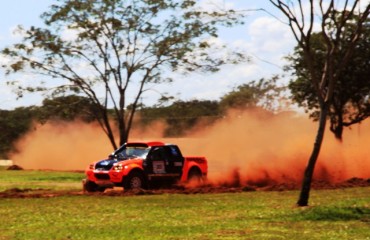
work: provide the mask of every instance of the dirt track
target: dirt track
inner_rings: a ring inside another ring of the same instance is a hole
[[[161,189],[141,190],[125,191],[121,188],[117,188],[103,192],[93,193],[88,193],[81,191],[65,190],[35,189],[23,189],[13,188],[0,192],[0,198],[47,198],[63,196],[78,196],[83,195],[99,197],[100,196],[122,196],[145,195],[174,194],[205,194],[228,193],[232,193],[252,191],[282,191],[297,190],[299,189],[299,185],[293,182],[289,183],[285,183],[267,184],[263,186],[259,185],[259,186],[251,184],[243,186],[237,183],[231,184],[212,185],[210,184],[196,187],[176,186],[171,188]],[[321,181],[312,183],[312,189],[338,189],[354,187],[370,187],[370,179],[352,178],[345,181],[337,183],[332,183]]]

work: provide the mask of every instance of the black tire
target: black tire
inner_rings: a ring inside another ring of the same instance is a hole
[[[100,191],[99,187],[95,182],[88,180],[84,180],[83,183],[83,187],[84,191],[91,192],[93,192]]]
[[[135,171],[130,173],[129,174],[128,176],[124,178],[123,182],[123,186],[125,190],[138,189],[145,189],[147,188],[146,183],[144,176],[141,172]]]
[[[202,184],[204,182],[204,178],[201,172],[198,168],[193,168],[189,171],[188,175],[188,179],[187,179],[189,183],[192,182],[190,183]]]

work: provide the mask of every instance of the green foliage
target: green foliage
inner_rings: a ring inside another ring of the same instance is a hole
[[[13,148],[13,142],[17,140],[31,129],[31,125],[33,118],[33,113],[32,115],[33,110],[32,108],[28,108],[20,107],[22,108],[17,108],[11,111],[5,110],[0,110],[0,159],[8,159],[8,154]]]
[[[42,106],[38,108],[37,114],[36,118],[43,123],[49,120],[67,121],[71,121],[75,120],[80,119],[85,122],[91,122],[96,120],[98,110],[96,109],[96,105],[92,103],[90,99],[83,97],[75,95],[68,95],[70,96],[57,97],[50,99],[44,99]]]
[[[234,109],[247,109],[261,107],[267,110],[271,111],[275,111],[279,109],[284,99],[283,95],[285,88],[284,86],[278,86],[277,83],[279,76],[275,76],[270,79],[261,79],[258,81],[252,81],[246,84],[243,84],[239,86],[234,90],[228,93],[221,98],[220,105],[221,109],[224,111],[231,108]]]
[[[207,100],[201,101],[197,100],[187,101],[188,102],[181,101],[177,101],[170,105],[166,107],[147,107],[140,110],[141,122],[145,125],[157,120],[162,120],[166,122],[167,126],[164,133],[166,137],[180,136],[190,130],[198,124],[202,124],[207,125],[211,124],[221,116],[221,112],[217,101],[211,101]]]
[[[238,109],[252,108],[256,107],[259,100],[258,95],[259,97],[260,89],[256,87],[254,83],[250,83],[252,84],[246,84],[238,86],[236,90],[234,90],[223,97],[221,101],[221,106],[225,109],[231,108]]]
[[[338,139],[341,139],[343,128],[360,122],[370,116],[370,77],[370,63],[368,59],[370,55],[370,40],[368,36],[370,35],[370,29],[369,24],[364,24],[363,31],[357,45],[353,51],[351,60],[340,73],[337,78],[334,88],[333,99],[331,102],[329,110],[330,129]],[[293,100],[303,107],[310,113],[310,117],[317,121],[320,110],[319,102],[313,86],[310,81],[311,76],[307,67],[304,63],[304,53],[297,47],[294,54],[288,58],[292,64],[291,68],[294,70],[295,79],[290,82],[289,87],[293,95]],[[313,65],[317,76],[321,76],[324,69],[323,67],[328,49],[326,49],[325,41],[321,33],[314,33],[311,38],[311,46],[314,57]],[[341,60],[341,57],[348,47],[347,39],[353,34],[356,28],[355,24],[350,24],[343,33],[346,37],[340,42],[339,49],[334,60],[337,66]]]
[[[38,107],[34,106],[25,108],[23,107],[12,110],[0,110],[0,129],[1,133],[0,138],[0,158],[8,158],[8,154],[12,151],[18,151],[13,147],[14,142],[32,129],[33,122],[45,123],[50,120],[59,121],[73,121],[78,119],[88,123],[97,119],[97,114],[96,105],[91,103],[89,99],[84,97],[73,95],[61,97],[56,97],[52,99],[45,99],[42,106]]]
[[[232,109],[246,110],[247,109],[257,109],[265,111],[269,113],[279,110],[282,105],[283,100],[285,100],[284,96],[285,86],[279,86],[277,83],[279,76],[275,76],[270,79],[262,79],[238,86],[236,89],[224,95],[220,101],[213,101],[203,100],[205,101],[194,100],[185,102],[183,101],[177,101],[166,107],[144,107],[140,110],[141,122],[142,124],[146,125],[156,120],[162,120],[166,122],[165,137],[180,136],[197,126],[204,126],[212,124],[221,117],[227,114],[227,110]]]

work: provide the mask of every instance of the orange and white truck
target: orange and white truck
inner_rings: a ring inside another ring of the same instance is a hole
[[[91,163],[85,171],[86,177],[83,181],[84,190],[88,192],[103,191],[108,188],[112,188],[116,186],[125,188],[125,190],[141,188],[145,189],[160,184],[178,183],[185,182],[192,180],[202,181],[206,178],[208,167],[206,157],[184,157],[181,152],[178,146],[173,144],[166,144],[162,142],[129,142],[124,144],[119,148],[109,155],[107,159]]]

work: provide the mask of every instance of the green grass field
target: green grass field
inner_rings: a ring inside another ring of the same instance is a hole
[[[259,191],[255,192],[205,194],[171,194],[132,196],[70,195],[56,197],[30,198],[0,198],[0,239],[258,239],[370,239],[370,187],[312,191],[311,198],[311,207],[303,208],[294,207],[298,192],[294,191],[272,192]],[[0,171],[0,191],[15,188],[63,190],[78,190],[81,186],[82,173],[42,171]]]
[[[44,171],[6,171],[5,168],[0,169],[0,191],[13,188],[26,189],[53,189],[59,190],[66,189],[81,189],[81,181],[84,177],[84,173],[70,172]]]

